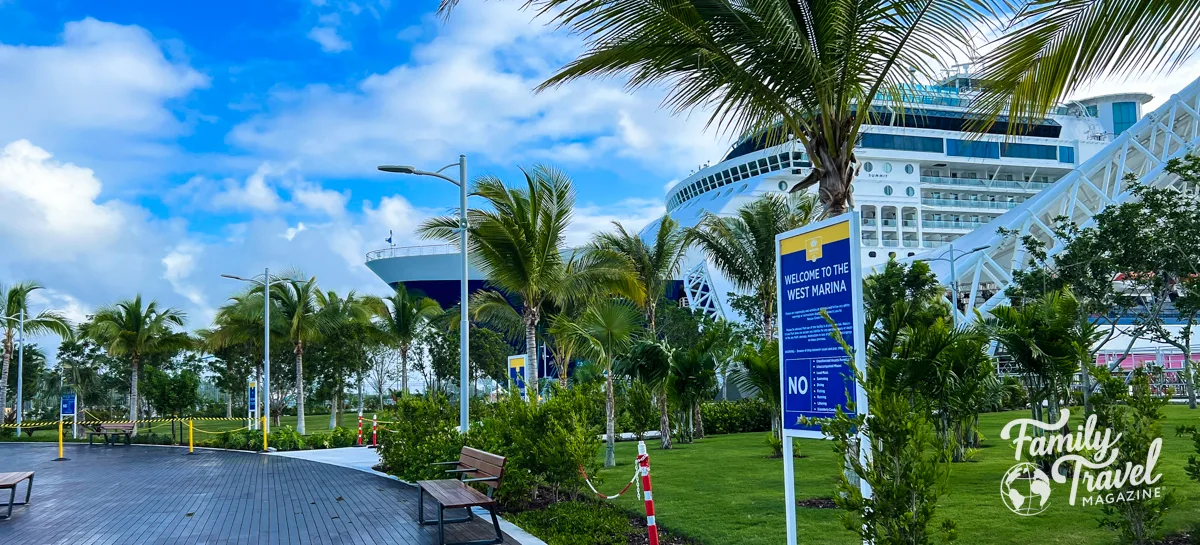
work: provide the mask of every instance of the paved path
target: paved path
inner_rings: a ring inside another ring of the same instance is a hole
[[[0,519],[0,545],[164,543],[168,544],[217,543],[264,544],[316,543],[343,544],[377,543],[435,544],[436,526],[416,526],[417,490],[400,482],[361,471],[299,459],[239,452],[202,450],[189,457],[181,448],[67,445],[67,462],[53,462],[57,446],[49,444],[0,443],[0,471],[36,471],[31,505],[14,508],[12,519]],[[447,540],[456,541],[485,538],[492,530],[490,524],[479,521],[448,526]]]

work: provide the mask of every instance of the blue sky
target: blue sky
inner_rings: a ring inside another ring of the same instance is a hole
[[[517,9],[518,2],[466,0],[447,23],[435,17],[436,0],[308,0],[241,2],[111,2],[0,0],[0,203],[0,283],[33,278],[49,287],[37,304],[63,309],[77,320],[94,307],[139,292],[188,311],[193,327],[202,327],[234,287],[218,275],[295,267],[318,276],[326,289],[384,292],[385,288],[362,264],[364,252],[382,246],[390,228],[402,245],[422,243],[411,235],[416,223],[457,203],[450,184],[374,172],[378,163],[411,163],[433,169],[468,153],[472,175],[493,174],[516,180],[519,166],[546,161],[572,173],[580,194],[573,243],[616,219],[638,227],[660,214],[665,186],[726,150],[729,136],[705,132],[703,115],[673,116],[658,110],[661,93],[651,90],[629,95],[618,81],[585,81],[537,95],[531,89],[580,50],[580,40],[553,30]]]

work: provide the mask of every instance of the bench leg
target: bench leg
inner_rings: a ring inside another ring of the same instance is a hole
[[[438,544],[440,545],[445,544],[444,529],[445,522],[444,515],[445,507],[439,504],[438,525]]]
[[[492,505],[489,509],[491,517],[492,522],[496,533],[496,539],[495,543],[498,544],[503,543],[503,535],[498,522],[497,509],[496,505]]]
[[[16,489],[14,485],[10,490],[10,498],[8,502],[7,511],[7,515],[3,518],[11,518],[12,510],[14,504]]]
[[[32,474],[28,480],[27,487],[27,491],[26,498],[23,504],[28,504],[30,500],[33,481],[33,477]],[[15,493],[15,487],[14,490]]]

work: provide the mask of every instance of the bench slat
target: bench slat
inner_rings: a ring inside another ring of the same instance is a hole
[[[446,508],[458,508],[489,505],[496,501],[477,490],[457,480],[436,480],[434,481],[418,481],[418,486]]]
[[[21,482],[34,476],[34,472],[10,472],[6,473],[0,473],[0,488],[10,488],[14,487]]]

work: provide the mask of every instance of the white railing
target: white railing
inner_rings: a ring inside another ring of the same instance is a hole
[[[453,244],[438,244],[434,245],[415,246],[405,247],[394,247],[371,251],[366,254],[366,261],[370,262],[375,260],[393,258],[418,256],[439,255],[458,254],[459,250],[458,246]]]
[[[1044,189],[1052,185],[1052,182],[1028,181],[1030,182],[1003,180],[990,180],[974,178],[949,178],[943,177],[921,176],[920,180],[924,183],[942,185],[950,185],[968,187],[976,187],[986,189],[1015,189],[1037,191]]]

